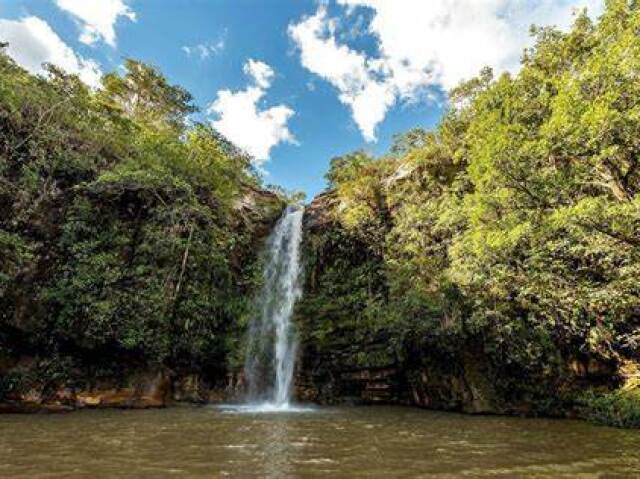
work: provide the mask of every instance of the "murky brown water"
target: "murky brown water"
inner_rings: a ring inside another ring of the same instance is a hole
[[[640,432],[597,427],[582,422],[572,421],[467,416],[393,407],[320,409],[309,413],[239,414],[211,407],[180,407],[161,410],[133,411],[110,410],[77,412],[65,415],[0,415],[0,476],[14,478],[170,477],[307,478],[406,478],[410,477],[447,478],[471,477],[510,478],[640,478]]]

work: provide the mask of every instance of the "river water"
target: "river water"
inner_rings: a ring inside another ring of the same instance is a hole
[[[214,407],[185,407],[140,411],[106,410],[83,411],[62,415],[0,415],[0,477],[19,478],[175,477],[182,478],[411,478],[640,478],[640,432],[592,426],[578,421],[469,416],[398,407],[319,408],[308,412],[255,414]]]

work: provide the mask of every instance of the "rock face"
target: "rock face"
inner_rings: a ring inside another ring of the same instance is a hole
[[[495,399],[496,393],[489,381],[484,358],[465,353],[459,358],[434,358],[426,354],[419,358],[422,364],[398,361],[390,361],[387,365],[357,366],[350,362],[348,353],[324,357],[313,352],[313,345],[308,345],[303,349],[297,384],[298,399],[326,404],[348,403],[355,404],[391,404],[412,405],[432,409],[477,413],[528,413],[527,407],[520,405],[505,406]],[[358,349],[358,345],[353,345],[352,350]]]
[[[165,405],[170,393],[170,382],[165,372],[161,371],[151,371],[144,373],[140,373],[128,378],[128,385],[124,387],[104,387],[108,385],[100,385],[87,391],[82,391],[75,393],[76,407],[106,407],[139,408],[161,407]]]
[[[243,190],[233,205],[234,210],[238,213],[237,220],[243,221],[252,231],[256,238],[260,239],[264,238],[268,235],[276,220],[285,208],[281,198],[271,191],[260,189],[250,185],[245,185]]]
[[[306,208],[304,218],[304,229],[307,234],[313,234],[321,232],[326,228],[334,226],[334,219],[332,213],[337,206],[338,200],[334,192],[328,191],[317,195]]]
[[[86,408],[126,408],[139,409],[163,407],[170,401],[171,383],[166,371],[160,370],[148,370],[134,373],[117,381],[105,379],[92,383],[72,385],[65,384],[54,387],[43,384],[34,384],[31,390],[6,395],[0,405],[0,412],[63,412]]]
[[[212,384],[200,374],[196,373],[179,376],[171,370],[161,368],[129,372],[126,376],[117,378],[103,378],[95,380],[75,383],[64,383],[53,385],[35,382],[30,389],[5,395],[0,404],[0,413],[54,413],[67,412],[80,409],[101,409],[108,408],[131,409],[163,408],[180,402],[197,404],[218,403],[234,401],[239,399],[243,390],[241,378],[231,373],[227,376],[227,384],[219,385]]]

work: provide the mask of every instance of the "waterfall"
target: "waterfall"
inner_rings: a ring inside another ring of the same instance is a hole
[[[290,320],[296,300],[301,296],[300,246],[302,234],[302,221],[303,209],[299,207],[289,206],[279,220],[269,238],[267,244],[262,288],[256,299],[256,312],[249,326],[245,364],[245,376],[248,388],[248,401],[252,403],[265,402],[270,406],[280,409],[287,409],[289,404],[297,345],[295,330]]]

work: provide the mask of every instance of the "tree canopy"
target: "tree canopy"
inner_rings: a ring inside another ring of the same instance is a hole
[[[408,344],[445,348],[469,337],[483,337],[483,347],[492,354],[496,364],[526,372],[525,377],[544,376],[559,370],[570,358],[584,355],[614,362],[638,357],[640,349],[640,86],[640,5],[629,0],[608,0],[604,16],[594,24],[584,12],[577,15],[572,30],[566,33],[550,28],[534,28],[535,45],[525,52],[519,74],[494,76],[489,69],[451,91],[449,109],[434,131],[413,130],[398,137],[389,154],[376,160],[359,151],[333,160],[327,177],[336,199],[335,220],[349,238],[369,252],[365,259],[351,256],[352,263],[327,265],[326,274],[342,285],[340,299],[333,299],[337,286],[324,285],[316,293],[330,303],[354,298],[336,321],[347,321],[363,334],[377,330],[387,331],[396,354],[403,354]],[[384,272],[374,287],[357,281],[356,268]]]

